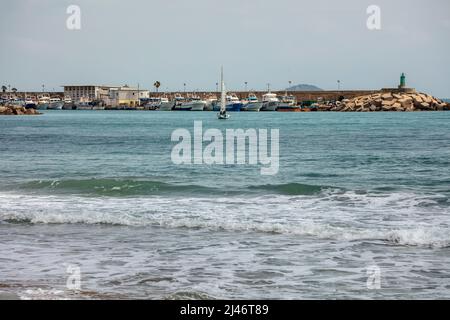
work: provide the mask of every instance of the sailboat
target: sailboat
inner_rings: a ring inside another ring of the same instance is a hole
[[[218,119],[227,119],[230,117],[228,113],[227,115],[226,108],[226,95],[225,86],[223,78],[223,68],[222,66],[221,73],[221,99],[220,110],[218,114],[217,113]]]

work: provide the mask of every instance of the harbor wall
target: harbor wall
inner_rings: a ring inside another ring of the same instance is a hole
[[[290,95],[294,95],[299,102],[306,101],[312,101],[325,100],[323,101],[338,100],[341,96],[347,99],[351,99],[360,96],[368,95],[378,93],[381,91],[379,90],[349,90],[339,91],[289,91],[288,94]],[[252,92],[244,91],[230,91],[230,93],[234,93],[241,99],[248,97],[249,93],[253,93],[260,99],[267,91],[250,91]],[[220,96],[220,92],[203,91],[205,92],[194,92],[201,97],[206,97],[212,95]],[[169,99],[173,97],[175,93],[169,92],[171,93],[157,93],[153,92],[149,94],[152,97],[161,96],[159,95],[165,94]],[[273,91],[271,92],[281,96],[286,94],[286,91]],[[191,92],[177,92],[183,95],[189,95],[194,94]]]
[[[373,94],[382,92],[379,90],[335,90],[333,91],[289,91],[287,94],[294,95],[299,102],[306,101],[314,101],[323,100],[323,101],[338,100],[341,96],[347,99],[351,99],[360,96]],[[220,96],[220,92],[203,91],[194,93],[186,91],[186,93],[182,92],[151,92],[149,97],[154,97],[164,95],[171,99],[177,93],[188,96],[193,94],[198,95],[201,97],[206,97],[213,95]],[[267,91],[230,91],[230,93],[234,93],[241,99],[248,97],[249,93],[253,93],[260,99]],[[64,97],[64,92],[53,92],[49,95],[62,98]],[[26,92],[26,96],[37,96],[42,94],[42,92]],[[287,92],[283,90],[281,91],[271,91],[279,96],[283,95]],[[23,92],[18,92],[14,95],[18,97],[23,97],[25,93]],[[5,95],[9,95],[11,93],[4,93]]]

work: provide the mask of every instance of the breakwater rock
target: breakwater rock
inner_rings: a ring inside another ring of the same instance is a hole
[[[0,115],[37,115],[41,114],[34,109],[30,108],[31,109],[26,109],[25,107],[19,106],[0,106]]]
[[[323,111],[354,112],[365,112],[388,111],[437,111],[450,110],[450,104],[427,94],[414,92],[382,92],[378,93],[356,97],[352,99],[345,99],[341,101],[330,102],[319,105],[318,110]]]

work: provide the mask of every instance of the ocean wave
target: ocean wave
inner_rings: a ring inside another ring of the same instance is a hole
[[[313,195],[332,188],[327,186],[320,186],[297,183],[273,184],[256,185],[244,186],[240,189],[235,187],[231,188],[224,186],[222,188],[196,185],[185,185],[159,181],[155,180],[129,179],[87,179],[47,180],[42,180],[30,181],[19,185],[19,190],[52,194],[70,194],[100,196],[133,196],[177,194],[191,195],[196,194],[198,195],[239,194],[243,192],[254,194],[260,193],[269,194],[296,195]]]
[[[447,221],[450,214],[448,208],[421,205],[426,199],[414,194],[395,194],[387,196],[360,194],[351,192],[324,195],[319,197],[301,196],[295,197],[282,195],[245,198],[231,197],[205,198],[169,198],[165,197],[113,199],[107,201],[97,198],[50,196],[29,196],[0,194],[0,223],[57,224],[80,224],[95,225],[101,224],[122,226],[203,229],[215,232],[252,232],[314,238],[321,240],[330,239],[340,241],[382,241],[391,245],[418,246],[441,248],[450,246],[450,226],[441,221]],[[433,200],[427,200],[428,205]]]
[[[263,190],[268,191],[272,193],[287,195],[311,195],[316,194],[328,189],[330,189],[333,187],[324,186],[320,186],[304,184],[296,183],[287,183],[285,184],[271,184],[251,186],[250,185],[249,189],[258,190]]]
[[[377,229],[359,229],[348,227],[340,227],[327,224],[323,224],[312,222],[303,222],[292,224],[255,222],[221,221],[204,221],[197,219],[183,218],[185,219],[174,219],[170,218],[162,219],[158,218],[154,219],[148,218],[144,220],[130,217],[93,216],[89,218],[85,217],[67,217],[60,215],[49,215],[41,216],[35,215],[32,217],[26,218],[19,216],[10,215],[7,219],[9,221],[20,221],[21,223],[44,224],[91,224],[96,225],[101,224],[140,227],[148,226],[170,228],[205,229],[212,231],[251,232],[312,237],[323,240],[328,239],[342,241],[383,241],[392,245],[415,246],[419,246],[437,248],[443,248],[450,247],[450,229],[444,228],[425,227],[421,228],[383,230]]]
[[[19,190],[32,191],[46,191],[50,193],[88,195],[99,196],[97,195],[108,196],[127,196],[154,195],[171,193],[176,194],[182,193],[187,194],[197,193],[202,194],[208,194],[218,192],[215,188],[206,187],[195,185],[188,185],[172,184],[160,181],[132,179],[82,179],[78,180],[74,179],[66,180],[40,180],[27,182],[19,186]]]

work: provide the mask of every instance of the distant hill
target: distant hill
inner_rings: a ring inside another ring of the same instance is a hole
[[[287,91],[322,91],[324,90],[316,86],[307,84],[299,84],[291,87],[287,88]]]

